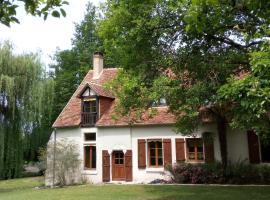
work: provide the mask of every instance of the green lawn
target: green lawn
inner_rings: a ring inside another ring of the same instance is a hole
[[[254,187],[250,186],[245,186],[241,187],[235,186],[230,187],[220,186],[189,186],[151,185],[85,185],[54,189],[36,189],[34,188],[43,184],[43,178],[39,177],[37,178],[27,178],[4,181],[0,181],[0,200],[107,200],[112,199],[135,200],[174,200],[178,199],[187,200],[251,200],[270,200],[270,187],[262,187],[258,186]]]

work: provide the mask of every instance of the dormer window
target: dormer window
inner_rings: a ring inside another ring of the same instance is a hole
[[[80,97],[82,100],[82,104],[81,121],[81,125],[85,127],[88,127],[95,126],[95,124],[98,118],[98,98],[95,92],[88,86],[86,86],[82,91],[80,95]]]
[[[152,107],[158,107],[167,106],[166,99],[163,97],[161,97],[161,98],[156,101],[155,101],[152,103]]]

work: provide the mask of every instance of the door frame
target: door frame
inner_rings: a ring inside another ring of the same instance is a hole
[[[112,181],[126,181],[126,176],[125,161],[125,152],[122,150],[113,150],[111,154],[111,158],[112,174]],[[115,171],[114,173],[115,167],[115,153],[118,152],[122,152],[123,154],[123,164],[120,165],[123,165],[124,174],[123,178],[119,178],[115,177]]]

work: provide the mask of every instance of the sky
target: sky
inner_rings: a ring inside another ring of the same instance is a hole
[[[35,17],[26,14],[22,6],[18,8],[17,14],[20,24],[11,24],[11,28],[1,24],[0,25],[0,42],[3,42],[5,40],[10,40],[13,44],[15,53],[41,52],[41,61],[45,64],[46,68],[52,62],[53,62],[51,58],[58,47],[63,50],[71,48],[71,39],[75,31],[75,27],[74,23],[79,23],[83,19],[85,12],[86,8],[86,4],[90,1],[95,5],[99,5],[100,0],[68,0],[70,4],[63,7],[67,14],[67,17],[55,18],[49,15],[46,21],[43,20],[43,18]]]

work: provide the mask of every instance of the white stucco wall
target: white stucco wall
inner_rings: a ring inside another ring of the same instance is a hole
[[[171,126],[144,126],[140,127],[123,127],[115,128],[117,127],[99,128],[79,128],[57,129],[56,139],[65,138],[79,144],[80,158],[82,160],[81,171],[83,176],[87,178],[89,182],[96,183],[102,182],[102,150],[108,150],[110,154],[115,150],[123,150],[124,152],[129,149],[132,149],[133,173],[133,182],[140,183],[147,183],[158,178],[168,178],[168,176],[164,175],[164,168],[152,168],[146,167],[146,169],[138,169],[138,154],[137,143],[138,139],[171,139],[172,145],[172,162],[176,163],[175,140],[177,138],[189,138],[180,134],[176,134]],[[233,162],[248,159],[248,152],[247,137],[245,132],[237,130],[228,130],[228,159]],[[91,144],[96,144],[97,154],[97,166],[96,170],[84,170],[83,163],[83,147],[86,142],[84,142],[84,133],[88,132],[96,132],[96,142]],[[215,159],[219,161],[221,160],[220,154],[218,137],[216,131],[216,127],[213,125],[208,125],[198,128],[200,129],[193,134],[194,137],[201,137],[201,134],[206,131],[214,133],[214,150]],[[50,140],[54,140],[52,136]]]

